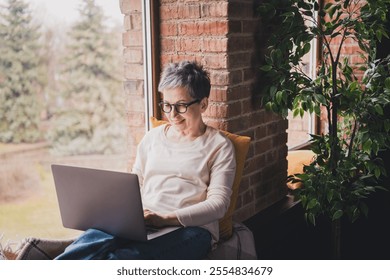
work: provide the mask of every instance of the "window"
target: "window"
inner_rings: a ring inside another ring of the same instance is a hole
[[[145,80],[144,85],[146,130],[150,130],[150,124],[149,120],[151,116],[160,117],[161,115],[158,105],[159,100],[157,100],[158,96],[158,81],[160,73],[159,57],[160,53],[159,48],[159,1],[155,0],[151,1],[145,0],[142,2],[143,6],[143,18],[144,48],[144,73]]]
[[[298,116],[294,118],[292,112],[290,111],[288,116],[289,126],[287,130],[288,135],[288,139],[287,143],[288,149],[298,149],[301,147],[306,145],[310,139],[310,134],[315,134],[316,124],[316,118],[314,114],[310,114],[306,112],[302,118]],[[303,63],[303,69],[304,71],[309,77],[314,78],[316,74],[317,56],[317,43],[314,39],[311,43],[312,47],[310,52],[304,56],[302,63]]]

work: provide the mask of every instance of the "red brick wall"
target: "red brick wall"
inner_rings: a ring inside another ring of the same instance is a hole
[[[255,59],[257,51],[254,36],[258,22],[254,14],[254,0],[228,1],[214,1],[160,0],[160,20],[161,68],[167,63],[185,59],[200,61],[210,73],[212,86],[208,109],[204,116],[207,123],[212,126],[251,137],[252,141],[245,168],[235,215],[236,220],[244,220],[281,199],[286,193],[285,181],[287,172],[286,151],[287,136],[286,132],[287,122],[261,109],[252,109],[251,99],[256,67]],[[145,115],[138,103],[142,102],[143,73],[142,68],[142,55],[139,51],[142,47],[142,43],[139,39],[141,30],[140,4],[142,0],[120,0],[122,11],[125,15],[125,30],[123,38],[125,66],[125,79],[129,132],[129,164],[134,156],[135,146],[141,135]]]

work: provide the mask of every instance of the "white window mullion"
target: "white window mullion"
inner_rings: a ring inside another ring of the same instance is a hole
[[[152,63],[152,50],[151,46],[152,42],[151,25],[151,11],[150,0],[142,0],[142,12],[143,34],[143,47],[144,69],[144,89],[145,111],[145,130],[148,131],[151,127],[150,122],[150,118],[153,113],[153,84]]]

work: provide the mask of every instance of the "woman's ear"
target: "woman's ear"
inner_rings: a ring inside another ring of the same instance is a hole
[[[205,112],[208,106],[208,98],[206,97],[202,99],[200,103],[202,113]]]

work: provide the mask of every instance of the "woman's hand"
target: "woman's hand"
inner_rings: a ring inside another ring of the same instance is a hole
[[[145,209],[144,212],[144,217],[146,225],[157,227],[174,226],[179,226],[181,225],[179,221],[174,213],[168,214],[159,214],[154,212],[147,209]]]

